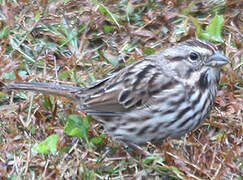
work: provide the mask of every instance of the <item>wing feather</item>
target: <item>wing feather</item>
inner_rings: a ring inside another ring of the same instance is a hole
[[[166,73],[162,72],[161,66],[158,66],[156,61],[154,61],[154,57],[149,56],[144,59],[140,60],[107,78],[104,82],[98,84],[90,87],[90,94],[87,88],[88,95],[87,93],[83,103],[84,109],[94,113],[94,112],[101,113],[114,113],[115,116],[117,112],[125,112],[137,108],[142,108],[147,102],[152,103],[152,96],[157,94],[163,89],[168,88],[173,85],[173,81],[170,77],[166,77]],[[162,55],[157,54],[157,59]]]

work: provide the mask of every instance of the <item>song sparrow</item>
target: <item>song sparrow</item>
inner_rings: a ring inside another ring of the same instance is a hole
[[[157,143],[169,136],[173,138],[179,137],[192,130],[200,124],[209,112],[215,98],[220,74],[220,67],[229,62],[228,58],[222,55],[213,44],[203,41],[195,39],[191,39],[176,45],[161,52],[143,58],[126,67],[118,72],[102,80],[87,88],[55,84],[56,83],[28,83],[18,82],[6,85],[2,88],[10,90],[15,90],[17,89],[38,91],[67,97],[77,102],[81,108],[98,120],[102,122],[108,134],[115,139],[131,144],[143,144],[149,141],[153,143]]]

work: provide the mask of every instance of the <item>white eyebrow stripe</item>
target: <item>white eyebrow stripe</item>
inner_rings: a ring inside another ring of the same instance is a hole
[[[214,44],[213,44],[207,41],[205,41],[197,39],[192,40],[194,39],[185,41],[185,45],[189,46],[190,48],[197,47],[203,48],[207,49],[211,51],[211,53],[219,50],[218,49]]]
[[[197,52],[201,54],[208,54],[209,55],[213,53],[211,49],[207,49],[202,47],[196,46],[192,47],[191,45],[191,48],[193,52]]]
[[[198,40],[200,43],[204,45],[209,47],[210,48],[212,49],[210,50],[217,51],[218,50],[216,46],[208,42],[203,41],[199,40]]]

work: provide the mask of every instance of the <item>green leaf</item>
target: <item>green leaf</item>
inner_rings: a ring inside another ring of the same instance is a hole
[[[25,71],[20,70],[19,72],[18,70],[18,75],[21,77],[25,77],[27,74],[27,72]]]
[[[144,55],[150,55],[156,52],[155,51],[153,48],[148,47],[144,47],[143,51]]]
[[[171,169],[174,173],[184,175],[184,173],[177,168],[178,167],[172,166],[171,165]]]
[[[102,134],[101,133],[99,137],[101,137],[103,139],[107,137],[107,134],[103,133]]]
[[[117,56],[115,56],[111,54],[107,51],[104,51],[103,56],[105,59],[106,60],[114,66],[117,66],[119,63],[119,57]]]
[[[38,21],[40,19],[42,12],[43,11],[35,11],[35,15],[34,19]]]
[[[154,156],[148,156],[150,157],[146,157],[143,161],[143,163],[148,164],[156,159],[156,157]]]
[[[43,104],[45,108],[51,110],[52,108],[52,103],[50,98],[52,97],[48,96],[44,96],[44,99]]]
[[[196,27],[196,31],[199,38],[202,37],[202,29],[200,25],[201,24],[199,24],[197,19],[191,16],[189,16],[191,20]]]
[[[191,3],[185,8],[181,10],[183,11],[181,13],[185,15],[190,14],[188,13],[192,12],[193,7],[195,3],[196,2],[191,1],[193,2],[189,2]]]
[[[115,14],[111,13],[107,7],[106,7],[101,3],[96,0],[93,0],[94,3],[99,6],[99,10],[102,14],[108,16],[111,21],[112,22],[118,26],[119,27],[120,27],[119,20],[119,19]]]
[[[59,73],[58,78],[60,80],[62,80],[66,78],[70,75],[72,74],[72,70],[68,70],[66,71],[62,72],[64,73]]]
[[[100,136],[94,137],[90,140],[90,142],[94,144],[98,144],[102,143],[104,139],[107,135],[103,133],[103,134],[98,135]]]
[[[128,1],[126,11],[127,16],[129,16],[133,14],[135,9],[134,8],[132,3]]]
[[[33,148],[33,149],[39,153],[43,154],[47,154],[51,153],[54,154],[57,150],[57,144],[59,136],[60,135],[54,134],[52,134],[43,141],[38,144],[35,144]]]
[[[128,65],[134,63],[135,61],[135,59],[129,59],[127,62]]]
[[[126,12],[126,17],[128,22],[130,22],[130,17],[128,17],[134,13],[134,8],[131,2],[129,2],[127,3]]]
[[[103,139],[100,137],[95,137],[91,139],[90,142],[94,144],[99,144],[103,142]]]
[[[71,0],[64,0],[63,3],[64,1],[64,5],[65,5]]]
[[[10,43],[13,48],[23,55],[24,59],[31,63],[35,63],[35,60],[21,49],[19,46],[20,42],[18,39],[13,37],[13,38],[10,39]]]
[[[0,91],[0,98],[7,96],[6,95],[6,94]]]
[[[90,116],[85,116],[87,117],[83,118],[79,115],[75,114],[72,114],[67,117],[67,121],[65,126],[64,128],[64,132],[68,134],[70,136],[76,136],[85,139],[88,143],[88,138],[87,134],[89,126]]]
[[[224,138],[225,132],[226,131],[222,130],[214,136],[210,138],[213,142],[214,141],[218,140],[218,141],[222,140],[223,136]]]
[[[199,39],[203,39],[208,40],[215,42],[223,42],[223,40],[221,36],[222,28],[224,23],[224,19],[222,15],[216,15],[211,21],[209,25],[207,26],[205,30],[202,29],[196,18],[190,16],[191,21],[193,22],[196,27],[197,34],[199,38]]]
[[[0,31],[0,38],[3,38],[9,35],[10,31],[9,27],[8,26],[4,26]]]
[[[136,48],[137,44],[135,43],[125,42],[121,50],[121,52],[128,53],[126,52],[131,52]]]
[[[210,40],[218,42],[223,42],[223,40],[221,36],[222,29],[224,22],[224,20],[223,15],[216,15],[211,21],[209,25],[206,28],[206,30],[209,35]]]
[[[104,32],[107,33],[108,33],[114,30],[114,27],[112,26],[105,25],[104,28]]]
[[[3,75],[5,79],[14,79],[15,78],[15,74],[14,71],[12,71],[8,73],[4,73]]]
[[[63,19],[62,24],[59,25],[59,29],[65,34],[65,39],[67,39],[66,41],[62,42],[62,44],[58,47],[61,48],[66,45],[68,46],[72,53],[76,55],[77,56],[79,56],[80,55],[78,41],[78,33],[76,28],[70,28],[68,24],[65,19]]]

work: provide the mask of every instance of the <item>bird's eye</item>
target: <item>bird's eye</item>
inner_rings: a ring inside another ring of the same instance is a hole
[[[198,59],[198,54],[194,53],[195,52],[191,52],[189,56],[191,60],[193,60],[194,61]]]

